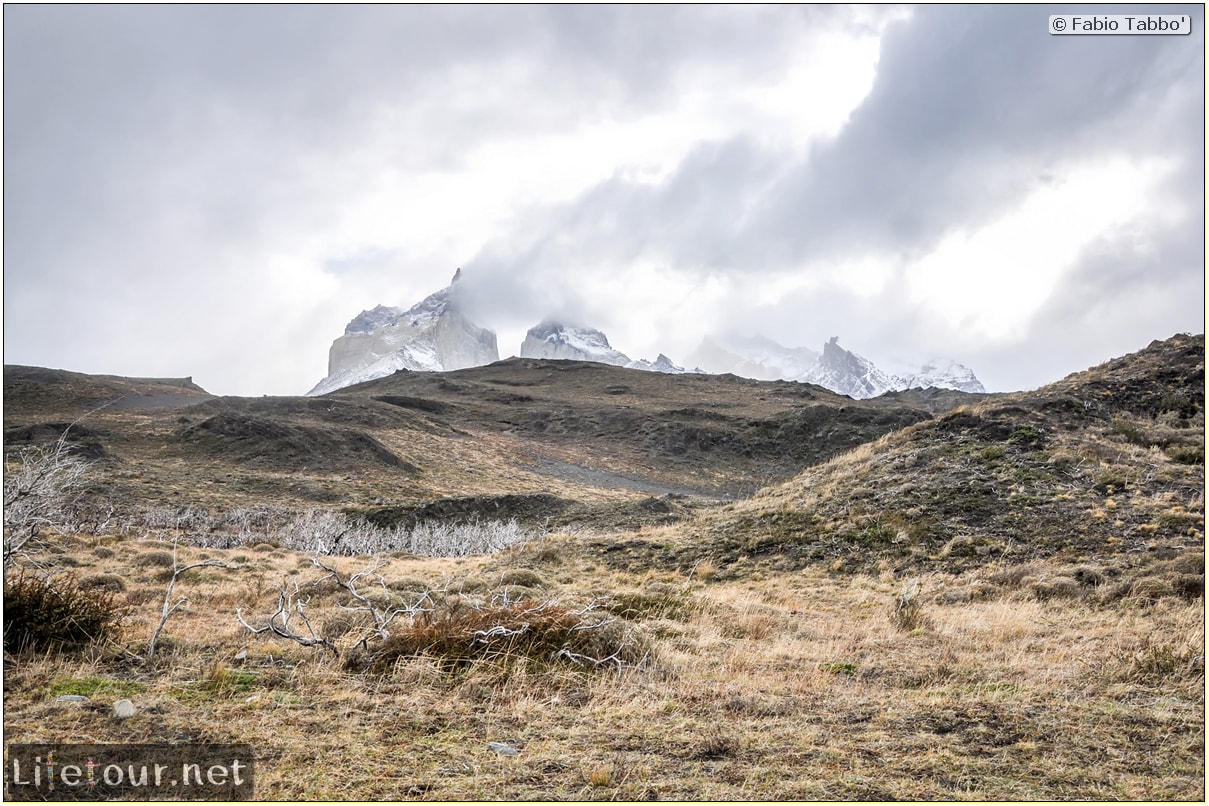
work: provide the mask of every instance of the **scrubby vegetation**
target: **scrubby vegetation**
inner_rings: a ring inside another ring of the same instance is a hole
[[[469,483],[428,500],[332,501],[328,508],[210,495],[204,502],[140,506],[98,519],[79,509],[50,508],[43,523],[6,522],[4,726],[11,741],[250,743],[257,748],[257,797],[286,800],[823,799],[1204,800],[1205,769],[1203,393],[1203,339],[1179,336],[1136,356],[1024,396],[993,396],[894,431],[740,501],[712,505],[671,495],[585,498],[528,490],[482,494]],[[389,404],[397,416],[352,402],[289,401],[290,412],[346,425],[456,413],[458,403],[411,396]],[[706,433],[728,419],[699,401],[677,407],[659,450],[712,451]],[[247,420],[273,417],[273,401],[211,401],[192,424],[232,410]],[[558,519],[577,509],[618,515],[628,531],[576,527]],[[118,453],[81,463],[69,489],[97,493],[89,474]],[[273,470],[255,481],[280,490],[298,482]],[[132,699],[136,714],[118,721],[110,705]],[[37,455],[10,451],[10,471]],[[566,429],[570,414],[541,425]]]
[[[117,598],[114,591],[97,585],[86,585],[72,575],[42,576],[29,571],[18,571],[4,583],[4,647],[6,652],[34,653],[75,648],[112,638],[119,634],[120,624],[126,609]]]

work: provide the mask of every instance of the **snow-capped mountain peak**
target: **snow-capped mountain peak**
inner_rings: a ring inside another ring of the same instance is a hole
[[[824,346],[823,352],[816,364],[796,380],[814,383],[836,392],[858,399],[870,398],[898,388],[901,383],[899,379],[880,370],[869,360],[838,346],[838,337],[832,337]]]
[[[969,368],[951,359],[931,359],[919,367],[912,370],[900,370],[898,376],[903,380],[903,389],[916,388],[932,388],[949,389],[974,393],[986,393],[983,385]]]
[[[590,328],[568,326],[556,321],[546,320],[529,330],[521,347],[521,358],[536,358],[582,360],[624,366],[630,363],[630,359],[612,347],[603,332]]]
[[[727,372],[764,380],[781,379],[815,384],[838,393],[861,399],[911,388],[940,388],[983,393],[985,389],[970,369],[950,359],[934,359],[924,364],[897,364],[891,372],[877,366],[871,360],[840,346],[838,336],[824,344],[822,354],[804,347],[788,348],[764,337],[742,337],[732,334],[705,339],[691,358],[711,372]]]
[[[546,320],[529,330],[521,347],[520,357],[590,361],[635,369],[673,374],[685,373],[684,368],[677,366],[666,355],[660,354],[654,363],[643,359],[633,360],[611,346],[606,335],[601,331],[591,328],[571,326],[552,320]]]
[[[462,273],[459,268],[448,287],[432,294],[407,310],[380,305],[355,317],[329,350],[329,374],[307,394],[316,395],[388,375],[400,370],[443,371],[479,366],[499,359],[495,332],[474,325],[459,309],[455,287]]]

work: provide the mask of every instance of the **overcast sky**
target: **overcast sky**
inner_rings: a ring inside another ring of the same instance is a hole
[[[1191,36],[1050,36],[1047,15],[1072,7],[742,7],[4,6],[4,361],[95,373],[193,378],[214,394],[303,394],[326,374],[328,346],[359,311],[377,304],[411,306],[462,270],[478,324],[496,329],[502,358],[517,352],[526,329],[549,315],[604,329],[614,346],[635,358],[665,353],[681,364],[709,333],[763,334],[787,346],[819,349],[827,337],[880,363],[945,356],[969,365],[992,392],[1032,388],[1179,332],[1204,331],[1204,19],[1201,5],[1165,8],[1194,17]]]

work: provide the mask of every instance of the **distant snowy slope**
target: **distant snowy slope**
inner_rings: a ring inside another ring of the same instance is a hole
[[[764,337],[740,337],[730,334],[706,338],[690,358],[710,372],[728,372],[742,376],[765,380],[781,379],[815,384],[838,393],[861,399],[910,388],[930,388],[951,389],[966,392],[986,392],[970,369],[952,360],[935,359],[921,365],[907,364],[895,366],[896,371],[887,371],[863,356],[839,346],[837,336],[830,339],[820,354],[805,347],[788,348]]]
[[[901,370],[898,374],[903,381],[903,388],[930,388],[947,389],[975,393],[986,393],[985,389],[972,370],[957,362],[947,359],[932,359],[917,369]]]

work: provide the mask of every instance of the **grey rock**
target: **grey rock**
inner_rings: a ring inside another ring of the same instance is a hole
[[[509,756],[515,756],[519,754],[519,750],[507,744],[499,742],[488,742],[487,744],[488,748],[499,754]]]
[[[87,696],[72,694],[67,694],[56,697],[56,702],[80,703],[87,702],[90,700]]]
[[[122,699],[113,703],[113,711],[115,718],[120,719],[128,718],[134,715],[136,710],[131,700],[127,699]]]

